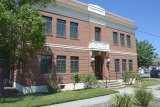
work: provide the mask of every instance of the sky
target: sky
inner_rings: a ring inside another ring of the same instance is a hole
[[[157,51],[160,57],[160,1],[160,0],[77,0],[79,1],[88,4],[95,4],[105,9],[105,10],[118,15],[126,18],[131,20],[135,22],[135,24],[138,28],[136,32],[136,38],[139,40],[137,41],[141,41],[145,39],[149,41],[149,43],[151,43],[156,49],[156,53]],[[146,33],[141,33],[143,32],[147,32]],[[148,34],[145,34],[147,33],[150,33]],[[152,34],[152,35],[149,35],[150,34]],[[157,37],[158,35],[159,37]]]

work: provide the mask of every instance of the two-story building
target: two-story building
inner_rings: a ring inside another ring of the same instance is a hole
[[[46,28],[45,32],[46,36],[46,40],[45,49],[41,52],[37,53],[27,60],[22,69],[14,72],[14,87],[19,90],[25,93],[30,92],[36,92],[47,91],[45,86],[49,81],[54,80],[60,84],[64,84],[64,89],[70,89],[71,84],[72,82],[70,78],[72,73],[95,73],[96,77],[100,80],[105,80],[107,76],[107,78],[113,80],[118,79],[125,72],[133,72],[137,71],[137,59],[136,46],[135,33],[136,27],[133,21],[127,19],[109,12],[102,8],[96,5],[90,4],[86,4],[79,2],[75,0],[57,0],[58,5],[54,7],[48,5],[47,8],[39,8],[40,13],[41,13],[46,21]]]

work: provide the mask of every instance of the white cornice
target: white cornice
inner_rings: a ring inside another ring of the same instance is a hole
[[[84,51],[93,51],[87,47],[75,46],[68,45],[54,44],[50,43],[46,43],[45,46],[48,46],[52,48],[56,48],[69,49],[77,50]],[[126,55],[130,55],[135,56],[138,54],[136,53],[123,51],[109,50],[108,49],[109,53],[117,54]],[[104,51],[99,49],[100,50],[98,50],[98,49],[95,51]]]

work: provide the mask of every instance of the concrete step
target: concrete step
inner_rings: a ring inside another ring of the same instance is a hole
[[[111,81],[113,82],[108,82],[107,85],[107,87],[111,89],[115,89],[124,88],[125,86],[126,85],[118,81],[113,81],[115,82]]]

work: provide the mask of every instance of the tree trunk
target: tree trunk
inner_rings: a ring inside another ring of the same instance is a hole
[[[4,90],[3,77],[3,73],[1,69],[0,71],[0,98],[4,97],[5,93]]]

